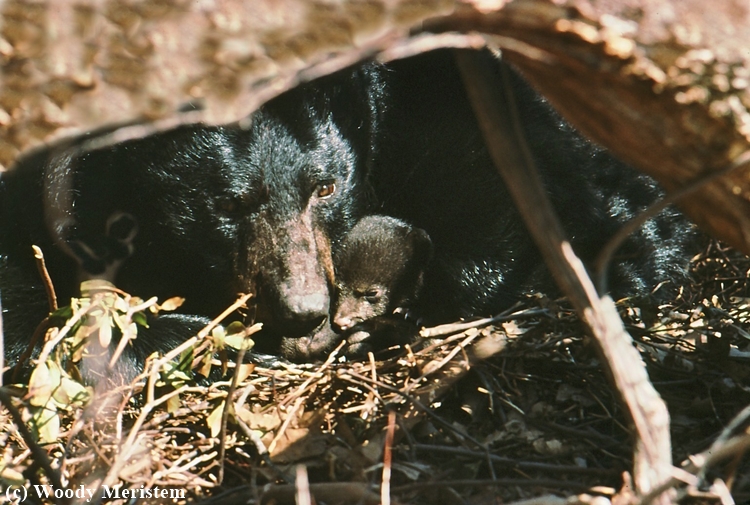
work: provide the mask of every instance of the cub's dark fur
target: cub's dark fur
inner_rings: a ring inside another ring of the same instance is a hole
[[[400,220],[386,216],[373,215],[361,219],[344,239],[340,252],[335,258],[336,272],[336,288],[332,325],[347,337],[347,353],[361,355],[369,351],[401,343],[412,337],[416,326],[400,324],[418,298],[424,281],[424,273],[432,253],[432,243],[425,232]]]
[[[362,322],[375,317],[391,314],[397,309],[405,309],[416,301],[423,282],[424,271],[432,253],[432,243],[424,231],[413,227],[402,221],[386,216],[373,215],[364,218],[348,233],[336,258],[336,301],[332,325],[341,330],[346,330]]]

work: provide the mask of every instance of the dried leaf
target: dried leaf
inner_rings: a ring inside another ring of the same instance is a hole
[[[238,383],[244,382],[248,377],[255,369],[255,364],[251,363],[244,363],[239,365]]]
[[[250,428],[264,433],[275,430],[281,426],[282,422],[278,415],[265,412],[251,412],[246,408],[242,408],[237,411],[237,416]]]
[[[197,372],[204,377],[208,377],[211,371],[212,367],[212,361],[213,357],[212,357],[211,353],[205,353],[201,360],[201,365]]]
[[[325,454],[328,448],[327,437],[319,433],[312,432],[306,428],[287,428],[281,438],[277,440],[275,447],[271,455],[271,459],[276,463],[292,463],[319,457]]]
[[[166,311],[173,311],[183,305],[185,299],[181,297],[174,297],[166,300],[159,306],[161,310]]]
[[[182,403],[179,395],[174,395],[167,400],[167,410],[169,413],[173,413],[177,412],[180,407]]]
[[[206,420],[208,426],[211,432],[211,437],[216,437],[219,435],[221,428],[221,422],[225,404],[223,400],[216,409],[214,409],[209,415]]]
[[[6,467],[5,462],[0,460],[0,478],[6,485],[13,486],[19,486],[24,484],[26,480],[23,474],[15,469]]]
[[[112,340],[112,330],[113,322],[109,312],[106,312],[97,319],[96,323],[98,326],[98,336],[100,345],[104,348],[108,348]]]

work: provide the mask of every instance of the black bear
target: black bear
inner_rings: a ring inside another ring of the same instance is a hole
[[[393,216],[427,232],[434,245],[434,256],[425,273],[423,289],[413,310],[428,323],[497,312],[525,290],[545,285],[542,263],[487,153],[450,52],[440,51],[387,65],[366,64],[299,87],[269,102],[250,119],[249,126],[192,126],[89,151],[85,138],[71,149],[50,149],[28,157],[0,179],[0,280],[8,355],[16,360],[47,306],[30,251],[32,243],[42,247],[61,299],[75,295],[81,278],[108,277],[123,289],[139,296],[186,297],[185,314],[158,318],[135,344],[132,366],[151,348],[167,348],[188,335],[235,300],[236,292],[255,291],[257,311],[249,317],[265,323],[267,337],[257,339],[261,350],[283,351],[305,360],[305,338],[330,331],[330,289],[335,279],[332,259],[346,234],[362,216],[375,213]],[[660,195],[651,180],[637,174],[576,134],[521,79],[513,81],[528,142],[577,251],[588,259],[621,224]],[[620,294],[644,293],[661,280],[679,278],[686,262],[685,245],[693,232],[673,211],[651,221],[623,247],[611,285]]]
[[[156,318],[135,345],[124,374],[154,347],[165,349],[188,337],[235,300],[239,292],[255,292],[257,317],[274,338],[258,338],[259,349],[278,350],[278,336],[302,337],[328,321],[329,287],[333,274],[331,251],[369,207],[367,176],[379,111],[378,73],[365,66],[295,90],[269,103],[253,116],[251,127],[194,125],[98,149],[86,150],[87,137],[73,146],[36,152],[0,178],[0,292],[3,296],[6,348],[11,362],[23,352],[37,323],[46,315],[47,301],[31,252],[31,244],[40,246],[61,301],[76,295],[80,280],[105,277],[124,290],[142,297],[185,297],[184,314]]]

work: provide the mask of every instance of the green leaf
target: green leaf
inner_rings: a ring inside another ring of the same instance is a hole
[[[121,296],[117,296],[115,300],[114,299],[113,307],[118,311],[121,313],[125,314],[129,311],[129,306],[126,300]]]
[[[78,327],[73,335],[73,337],[70,342],[72,347],[79,348],[83,346],[85,342],[97,328],[95,318],[87,317]]]
[[[220,325],[218,325],[212,329],[211,334],[213,341],[215,350],[220,350],[225,348],[225,344],[224,340],[226,336],[226,333],[224,327]]]
[[[37,434],[40,443],[44,444],[56,442],[59,437],[60,429],[60,422],[56,407],[53,401],[42,407],[38,407],[32,414],[31,424]]]
[[[112,319],[109,313],[107,311],[97,319],[96,323],[99,328],[98,334],[99,340],[100,345],[104,348],[108,348],[111,342],[112,338],[112,328],[113,324]]]
[[[142,312],[137,312],[132,315],[132,320],[139,325],[148,328],[148,323],[147,316]]]
[[[254,345],[254,341],[249,336],[249,332],[252,328],[248,329],[241,322],[233,322],[226,328],[227,335],[225,338],[225,344],[237,350],[250,350]]]
[[[53,398],[59,407],[66,407],[76,403],[80,405],[86,403],[90,397],[90,391],[83,385],[69,377],[64,375],[61,381],[61,386],[55,390]]]
[[[180,370],[184,372],[189,374],[191,372],[191,368],[194,358],[193,347],[189,347],[181,353],[180,358],[176,365]]]
[[[160,373],[160,377],[163,384],[159,385],[169,385],[175,388],[179,388],[187,382],[191,382],[192,377],[188,370],[187,373],[178,362],[171,361],[166,363]]]
[[[48,404],[54,393],[61,386],[61,371],[59,367],[55,362],[48,360],[47,362],[39,364],[32,373],[29,382],[29,388],[30,404],[38,407],[42,407]]]
[[[58,318],[66,321],[72,317],[73,311],[72,307],[69,305],[67,306],[59,307],[57,310],[53,311],[50,315],[51,318]]]
[[[137,338],[138,329],[138,325],[134,322],[131,322],[129,326],[124,330],[123,331],[123,335],[130,339],[133,339]]]
[[[231,335],[226,337],[225,341],[226,345],[237,350],[245,349],[243,350],[250,350],[255,344],[254,340],[243,334],[239,335]]]
[[[231,335],[240,333],[244,334],[246,330],[245,325],[238,321],[234,321],[229,324],[226,328],[226,334]]]

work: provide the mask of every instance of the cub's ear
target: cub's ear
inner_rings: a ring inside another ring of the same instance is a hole
[[[406,237],[410,241],[414,251],[414,258],[415,262],[423,267],[431,260],[433,252],[433,244],[427,232],[419,228],[412,228]]]

